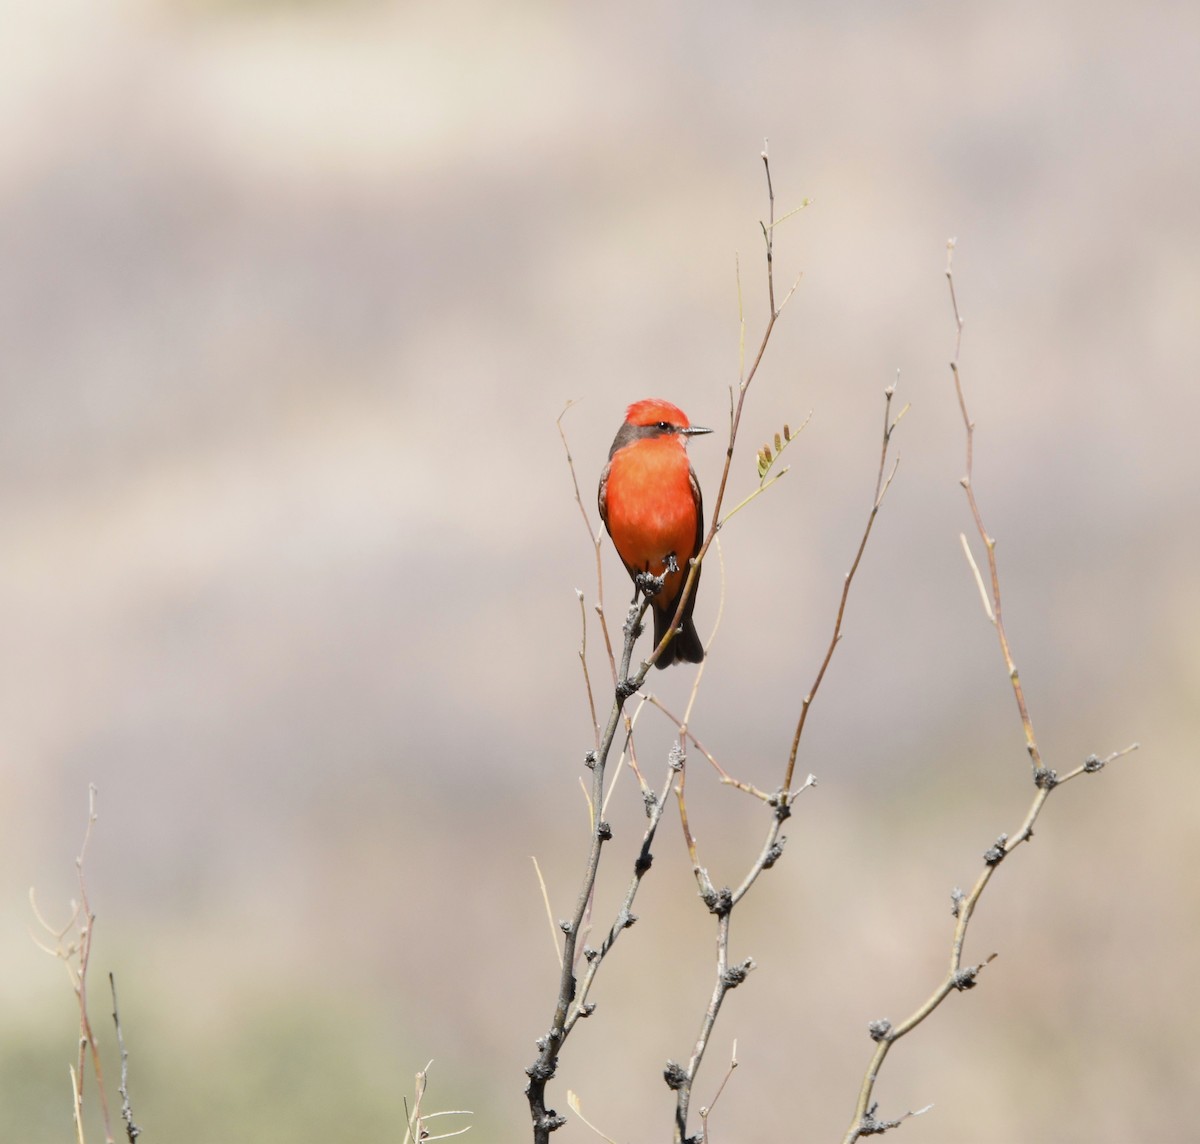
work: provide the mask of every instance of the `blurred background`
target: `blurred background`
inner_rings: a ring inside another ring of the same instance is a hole
[[[729,771],[764,788],[775,786],[872,498],[886,385],[911,405],[895,440],[902,461],[854,588],[841,645],[812,712],[798,768],[819,778],[788,825],[787,853],[735,914],[731,955],[759,965],[721,1015],[693,1107],[711,1102],[736,1039],[740,1065],[709,1121],[713,1141],[840,1140],[870,1055],[869,1020],[904,1018],[938,983],[949,955],[951,888],[971,886],[996,835],[1017,830],[1033,793],[1012,691],[962,551],[964,437],[948,370],[955,332],[943,271],[950,236],[965,327],[961,363],[976,434],[975,486],[999,555],[1009,633],[1047,765],[1062,771],[1140,740],[1141,751],[1063,789],[987,891],[968,940],[967,961],[999,958],[889,1057],[876,1091],[882,1116],[935,1105],[899,1131],[916,1142],[1177,1140],[1181,1093],[1196,1090],[1197,792],[1200,218],[1200,11],[1194,4],[546,3],[194,0],[0,3],[0,466],[0,1107],[7,1141],[70,1139],[77,1014],[66,973],[33,944],[29,886],[52,924],[68,921],[91,784],[99,791],[85,875],[95,913],[92,1017],[113,1075],[106,973],[118,980],[135,1113],[149,1141],[400,1141],[414,1071],[434,1060],[425,1108],[472,1108],[474,1140],[528,1140],[523,1071],[552,1012],[557,966],[531,856],[540,861],[555,917],[571,912],[587,842],[582,757],[594,740],[578,657],[584,592],[592,679],[604,699],[595,563],[555,424],[561,411],[592,527],[594,484],[627,403],[663,395],[718,432],[690,449],[711,499],[739,366],[738,265],[749,347],[765,322],[763,138],[769,139],[778,213],[813,200],[777,230],[777,289],[803,274],[750,393],[728,495],[752,489],[756,447],[812,412],[784,479],[723,531],[723,573],[707,564],[696,615],[705,637],[725,604],[691,726]],[[669,1137],[665,1060],[687,1058],[711,987],[715,949],[673,811],[666,814],[651,875],[550,1090],[561,1111],[570,1087],[607,1135],[630,1144]],[[767,827],[761,807],[719,784],[693,751],[688,804],[703,859],[717,885],[739,882]],[[641,828],[640,798],[628,774],[617,788],[597,919],[612,918]],[[638,757],[661,784],[672,727],[650,709],[639,718]],[[605,601],[619,622],[629,585],[606,543]],[[691,668],[650,677],[668,708],[686,704]],[[576,1119],[555,1140],[595,1139]]]

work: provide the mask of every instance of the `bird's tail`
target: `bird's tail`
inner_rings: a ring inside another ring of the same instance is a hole
[[[690,614],[685,614],[680,629],[656,662],[656,667],[662,669],[675,662],[700,663],[704,657],[704,647]],[[652,608],[654,619],[654,646],[658,646],[667,633],[670,623],[674,616],[675,604],[667,611],[661,611],[657,608]]]

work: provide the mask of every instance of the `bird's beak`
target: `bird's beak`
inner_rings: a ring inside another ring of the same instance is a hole
[[[713,432],[713,429],[696,426],[690,426],[680,431],[686,436],[707,434]]]

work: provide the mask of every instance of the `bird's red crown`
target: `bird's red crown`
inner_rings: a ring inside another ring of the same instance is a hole
[[[660,398],[648,398],[631,404],[626,410],[625,423],[636,426],[653,426],[663,421],[679,428],[689,428],[691,423],[684,412],[673,404]]]

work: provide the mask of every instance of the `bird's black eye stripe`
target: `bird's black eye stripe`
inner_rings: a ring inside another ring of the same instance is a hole
[[[673,427],[668,421],[660,421],[656,426],[659,431],[664,432],[670,432]]]

